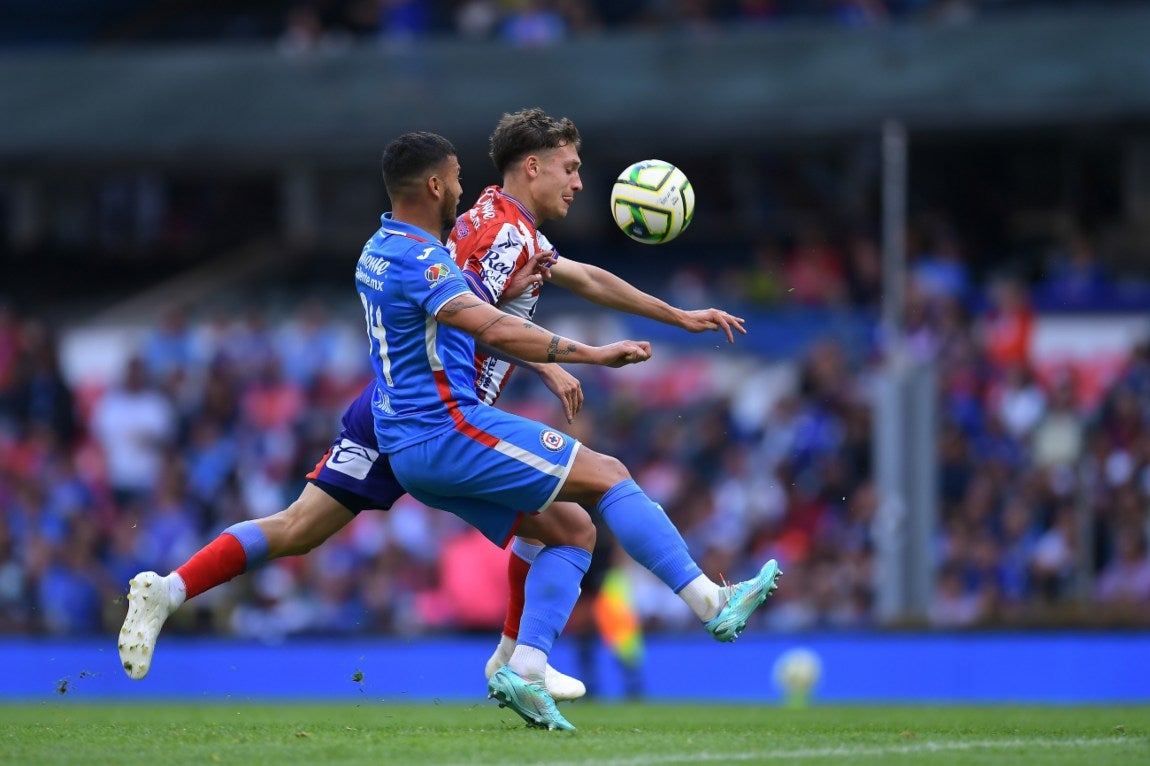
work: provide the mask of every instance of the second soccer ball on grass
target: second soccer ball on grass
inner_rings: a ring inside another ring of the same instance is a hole
[[[611,206],[615,222],[626,235],[639,242],[647,244],[660,244],[670,241],[680,234],[691,223],[695,205],[695,194],[690,182],[682,171],[668,162],[652,159],[633,163],[619,175],[611,190]]]

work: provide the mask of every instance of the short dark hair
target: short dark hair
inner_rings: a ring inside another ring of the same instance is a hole
[[[504,113],[490,137],[490,156],[498,172],[503,175],[513,162],[534,152],[572,144],[578,150],[581,142],[578,130],[569,118],[553,118],[539,108],[526,108],[513,113]]]
[[[457,155],[455,148],[447,139],[435,133],[421,131],[405,133],[388,144],[382,154],[382,173],[385,186],[391,199],[401,198],[410,192],[411,188],[424,180],[428,171],[438,167],[448,158]]]

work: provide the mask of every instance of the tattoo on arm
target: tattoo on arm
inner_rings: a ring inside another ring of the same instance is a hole
[[[451,300],[440,309],[440,313],[445,313],[449,315],[454,315],[459,313],[464,310],[482,305],[489,305],[473,295],[471,296],[461,296]]]
[[[552,363],[557,362],[557,357],[562,356],[567,356],[574,353],[577,349],[576,344],[570,342],[564,347],[560,347],[561,336],[557,335],[552,335],[547,351],[547,362]]]
[[[439,315],[452,316],[460,314],[466,310],[482,306],[490,306],[486,302],[474,295],[460,296],[450,301],[440,309]],[[496,324],[510,318],[505,313],[487,322],[477,329],[474,335],[476,339],[481,341],[484,335]]]
[[[489,330],[497,324],[508,318],[507,314],[494,318],[480,327],[475,334],[476,339],[481,339],[486,333]]]

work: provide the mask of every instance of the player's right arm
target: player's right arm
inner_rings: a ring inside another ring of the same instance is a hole
[[[564,258],[540,273],[542,277],[594,303],[617,310],[649,318],[695,333],[707,331],[723,331],[729,342],[734,343],[734,332],[745,334],[744,319],[715,308],[686,310],[675,307],[658,298],[639,289],[620,277],[600,267]]]
[[[583,363],[614,367],[646,361],[652,355],[649,342],[624,340],[603,346],[583,344],[556,334],[524,318],[511,316],[472,294],[459,294],[447,302],[435,315],[436,322],[465,331],[478,342],[525,361],[555,363]]]

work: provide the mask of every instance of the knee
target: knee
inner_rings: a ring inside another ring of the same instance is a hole
[[[571,536],[572,540],[571,545],[581,548],[589,552],[593,551],[595,547],[597,539],[597,530],[594,523],[588,514],[583,514],[581,521]]]
[[[609,455],[600,455],[600,464],[598,467],[599,472],[603,479],[604,491],[614,486],[620,482],[632,478],[626,466],[619,459]]]

